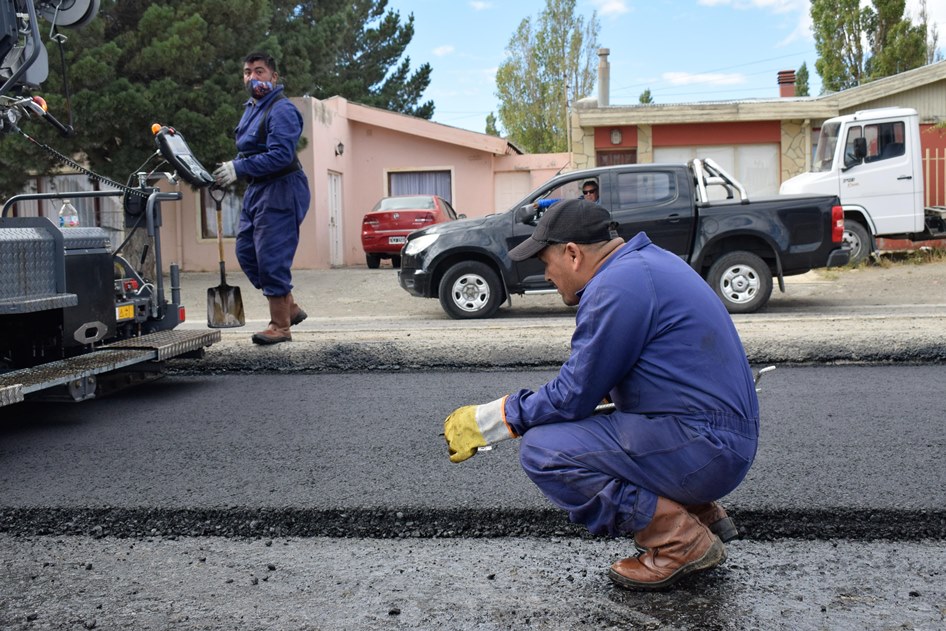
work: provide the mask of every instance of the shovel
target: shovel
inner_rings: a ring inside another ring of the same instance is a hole
[[[217,236],[221,282],[217,287],[207,288],[207,312],[208,328],[223,328],[240,327],[245,325],[245,315],[240,288],[235,286],[229,286],[226,281],[224,255],[222,217],[222,201],[226,193],[226,190],[211,186],[210,195],[214,199],[216,208]]]

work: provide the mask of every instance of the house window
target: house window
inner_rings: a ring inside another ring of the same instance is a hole
[[[237,233],[242,206],[242,193],[239,186],[237,191],[229,190],[222,200],[221,206],[222,214],[223,236],[227,238],[234,238]],[[201,238],[212,239],[217,237],[216,201],[210,196],[210,188],[200,188],[200,201],[202,210],[201,217]]]
[[[48,193],[59,193],[64,195],[63,199],[26,200],[17,202],[10,211],[12,216],[25,217],[48,217],[58,224],[58,214],[64,199],[68,198],[78,211],[79,217],[79,225],[85,227],[101,227],[107,231],[113,247],[120,243],[124,230],[124,215],[121,197],[108,197],[86,198],[68,197],[68,193],[100,190],[96,184],[83,174],[64,174],[53,176],[43,176],[29,179],[21,192],[23,194]]]
[[[596,166],[602,167],[609,166],[613,166],[625,164],[637,164],[637,148],[615,151],[598,151],[596,154]]]
[[[406,171],[388,172],[388,186],[389,196],[402,195],[427,194],[436,195],[452,203],[451,186],[451,172],[447,170],[437,171]]]

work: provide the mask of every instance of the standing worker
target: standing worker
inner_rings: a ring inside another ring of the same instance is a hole
[[[737,536],[736,528],[717,500],[736,488],[748,471],[757,450],[759,411],[753,378],[743,347],[729,315],[710,287],[679,257],[653,244],[643,232],[626,243],[616,234],[607,209],[583,199],[562,201],[545,212],[532,235],[508,254],[515,262],[537,256],[545,265],[545,278],[554,284],[566,305],[578,306],[570,356],[556,377],[536,391],[523,389],[487,404],[459,407],[445,421],[444,433],[453,463],[473,457],[478,448],[521,436],[520,461],[527,475],[551,501],[568,512],[571,521],[585,524],[593,534],[634,535],[640,553],[612,564],[608,575],[616,584],[629,589],[663,589],[687,574],[716,567],[727,558],[723,542]],[[595,407],[607,398],[615,404],[616,412],[596,414]]]
[[[219,187],[228,187],[241,178],[247,181],[236,241],[236,255],[242,269],[254,287],[261,289],[269,304],[270,320],[268,327],[252,336],[253,343],[274,344],[291,340],[290,326],[300,324],[308,315],[292,300],[291,267],[299,241],[300,227],[309,207],[310,193],[307,178],[296,155],[296,147],[302,133],[303,121],[300,111],[283,95],[283,86],[279,85],[275,59],[266,53],[254,52],[244,59],[243,80],[250,97],[235,132],[238,157],[218,166],[213,175]]]

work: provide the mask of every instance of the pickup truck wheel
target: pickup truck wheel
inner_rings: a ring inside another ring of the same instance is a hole
[[[378,255],[366,253],[366,264],[369,269],[377,269],[380,267],[380,263],[381,259]]]
[[[498,275],[486,264],[474,260],[454,264],[443,276],[439,285],[439,300],[444,310],[452,319],[463,319],[488,318],[494,315],[501,303],[502,291]]]
[[[711,287],[721,299],[729,313],[752,313],[762,307],[770,298],[773,286],[771,271],[760,257],[750,252],[738,251],[721,256],[710,268],[707,279]]]
[[[868,233],[862,224],[856,221],[847,219],[844,223],[844,229],[842,239],[842,243],[850,249],[850,255],[849,264],[855,265],[868,257],[870,246],[870,238]]]

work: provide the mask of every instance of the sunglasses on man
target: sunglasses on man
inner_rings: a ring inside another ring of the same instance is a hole
[[[597,194],[597,189],[586,189],[582,191],[582,195]]]

